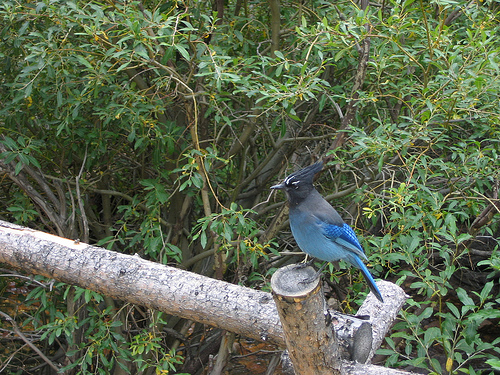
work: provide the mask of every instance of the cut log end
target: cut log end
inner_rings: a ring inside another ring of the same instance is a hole
[[[278,269],[274,274],[271,280],[271,285],[272,289],[275,294],[287,297],[303,297],[309,294],[319,286],[320,277],[314,278],[316,272],[313,267],[307,266],[305,267],[300,264],[292,264]]]

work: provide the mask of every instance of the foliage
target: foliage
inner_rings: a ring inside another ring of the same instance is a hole
[[[188,0],[182,2],[4,1],[0,6],[2,44],[0,48],[0,172],[0,218],[119,251],[264,289],[272,271],[287,259],[279,251],[294,249],[287,227],[272,220],[283,208],[283,196],[269,198],[268,187],[292,170],[310,163],[312,157],[328,156],[330,170],[318,182],[322,193],[336,192],[334,204],[358,232],[375,275],[401,284],[412,297],[381,353],[387,356],[387,366],[412,366],[437,373],[489,373],[498,368],[499,338],[484,335],[483,327],[498,325],[500,296],[498,286],[498,202],[500,118],[498,114],[499,70],[499,6],[495,1],[469,2],[458,0],[372,2],[367,8],[348,2],[282,2],[279,49],[271,48],[271,26],[277,24],[265,3],[227,1],[222,18],[207,2]],[[29,284],[29,292],[8,300],[5,287],[3,305],[22,306],[26,313],[13,315],[27,329],[34,329],[42,350],[66,349],[66,370],[84,373],[137,372],[167,373],[186,366],[179,353],[203,349],[210,340],[196,327],[180,341],[175,320],[84,290],[37,278]],[[363,283],[354,283],[339,296],[348,307],[360,301],[366,288]],[[355,270],[342,268],[334,273],[342,287],[350,277],[360,277]],[[24,361],[20,356],[7,364],[6,371],[14,374]]]

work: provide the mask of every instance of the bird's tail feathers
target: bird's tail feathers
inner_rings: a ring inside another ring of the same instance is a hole
[[[363,262],[359,257],[355,256],[356,261],[354,265],[358,268],[359,268],[363,275],[370,289],[375,295],[379,301],[383,303],[383,299],[379,290],[370,272],[366,266]]]

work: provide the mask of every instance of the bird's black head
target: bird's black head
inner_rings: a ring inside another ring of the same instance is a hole
[[[289,200],[291,205],[295,205],[299,203],[314,189],[313,182],[314,175],[320,171],[323,167],[323,162],[320,161],[290,175],[280,184],[272,186],[271,189],[281,189],[285,191]]]

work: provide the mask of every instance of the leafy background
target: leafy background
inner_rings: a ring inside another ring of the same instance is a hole
[[[500,370],[498,218],[499,160],[499,3],[495,1],[415,0],[340,1],[333,3],[325,1],[179,1],[4,1],[0,5],[0,129],[0,219],[79,240],[266,291],[273,269],[302,258],[286,254],[296,249],[286,221],[284,196],[269,194],[269,187],[288,174],[324,156],[329,163],[316,185],[356,230],[369,257],[373,275],[400,284],[411,297],[376,359],[378,363],[427,373],[450,374],[489,374]],[[1,371],[10,374],[51,372],[39,354],[35,356],[12,332],[18,326],[50,362],[63,364],[67,373],[195,373],[207,364],[208,353],[217,353],[221,340],[220,332],[67,285],[2,269]],[[368,291],[357,271],[340,264],[327,275],[329,294],[341,302],[340,309],[354,313]]]

